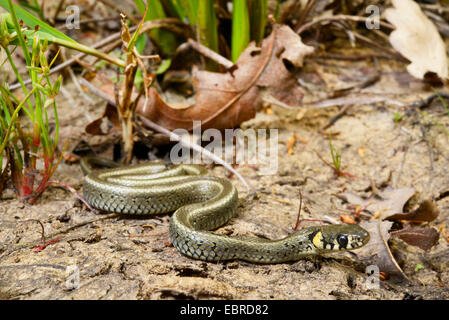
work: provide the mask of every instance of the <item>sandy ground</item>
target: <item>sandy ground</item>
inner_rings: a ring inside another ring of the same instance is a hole
[[[183,257],[171,244],[168,234],[169,215],[141,218],[112,218],[86,210],[72,194],[60,188],[50,187],[36,205],[23,204],[6,192],[0,206],[0,298],[20,299],[293,299],[449,299],[449,250],[447,240],[441,235],[438,244],[426,252],[394,238],[390,244],[410,282],[397,283],[382,280],[378,289],[370,289],[366,283],[365,266],[354,254],[340,253],[288,263],[269,265],[260,265],[237,261],[212,264]],[[232,235],[255,235],[273,239],[283,237],[291,231],[296,222],[300,190],[304,197],[303,218],[322,218],[326,215],[338,220],[341,214],[352,214],[347,204],[336,196],[346,191],[367,197],[372,181],[379,187],[412,187],[416,189],[415,202],[433,198],[441,214],[429,226],[449,225],[449,174],[447,169],[449,157],[449,137],[436,125],[431,123],[415,111],[408,112],[388,103],[361,103],[353,107],[328,130],[339,133],[332,142],[342,153],[342,169],[360,178],[339,177],[317,157],[316,151],[330,162],[329,141],[317,131],[339,112],[337,107],[288,111],[272,106],[272,115],[261,112],[243,128],[279,128],[279,169],[276,175],[264,176],[250,166],[242,166],[237,169],[257,191],[257,197],[247,199],[244,185],[234,177],[230,178],[239,190],[241,200],[237,217],[218,231]],[[84,133],[84,125],[102,113],[104,103],[94,97],[91,103],[79,95],[70,83],[64,89],[70,94],[60,95],[61,141],[69,140],[69,152],[83,139],[99,152],[112,137],[91,137]],[[356,94],[379,94],[408,103],[430,95],[431,91],[419,82],[413,80],[404,72],[384,67],[380,81]],[[78,165],[62,163],[54,178],[69,184],[80,191],[82,187],[82,174]],[[33,247],[39,243],[41,229],[38,223],[24,221],[38,218],[44,225],[47,239],[61,239],[38,253],[33,253]],[[447,127],[449,120],[440,104],[436,103],[425,110]],[[70,270],[75,267],[79,270],[79,288],[74,289],[68,281],[74,277]],[[294,133],[297,137],[292,154],[288,156],[287,143]],[[210,173],[225,177],[224,168],[214,167]],[[399,112],[405,116],[400,123],[394,123],[394,112]],[[308,92],[304,101],[316,100],[317,96]],[[359,73],[363,76],[365,70],[360,66]],[[417,263],[424,267],[416,272]]]

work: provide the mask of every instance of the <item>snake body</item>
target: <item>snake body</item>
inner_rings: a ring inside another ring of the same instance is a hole
[[[207,175],[207,171],[202,166],[181,164],[168,167],[161,163],[152,163],[123,167],[114,167],[115,163],[91,157],[82,158],[81,166],[86,175],[83,190],[83,195],[88,203],[99,210],[127,214],[160,214],[174,211],[170,224],[169,231],[172,243],[181,253],[192,258],[208,261],[220,261],[237,259],[260,263],[277,263],[297,260],[304,257],[329,251],[354,249],[363,246],[369,239],[369,233],[359,226],[345,224],[317,226],[301,229],[280,240],[270,240],[253,237],[231,237],[209,231],[224,225],[237,213],[238,193],[235,187],[229,180]],[[93,164],[102,164],[113,168],[101,170],[92,170]]]

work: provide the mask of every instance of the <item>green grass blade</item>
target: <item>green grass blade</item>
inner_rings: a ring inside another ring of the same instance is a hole
[[[159,29],[155,29],[150,32],[150,36],[159,47],[163,53],[168,54],[174,53],[177,47],[177,42],[176,38],[174,34],[166,30]],[[145,21],[149,21],[153,20],[167,18],[162,4],[159,0],[148,0],[148,12],[145,18]],[[145,14],[146,6],[144,0],[133,0],[140,13],[143,15]]]
[[[248,11],[247,0],[234,0],[233,3],[232,28],[232,42],[231,51],[232,61],[235,62],[238,58],[243,50],[246,48],[250,41],[250,25]]]
[[[187,18],[190,25],[195,26],[198,24],[198,13],[200,2],[204,0],[175,0],[177,7],[182,8],[177,10],[181,11],[181,9],[184,13],[183,18]]]
[[[264,39],[266,22],[267,22],[267,0],[249,0],[248,4],[250,16],[251,40],[255,40],[257,44],[259,43]]]
[[[216,20],[214,4],[214,0],[202,0],[199,2],[198,15],[198,22],[200,42],[202,44],[214,51],[218,53],[218,34]],[[210,71],[218,70],[218,64],[212,61],[208,60],[206,65],[206,69]]]
[[[14,9],[16,13],[18,19],[22,20],[27,26],[34,30],[35,26],[39,26],[39,30],[43,31],[57,38],[63,39],[66,41],[77,43],[75,41],[63,33],[47,24],[28,12],[26,10],[15,4],[13,4]],[[0,0],[0,6],[9,12],[10,12],[8,2],[8,0]]]

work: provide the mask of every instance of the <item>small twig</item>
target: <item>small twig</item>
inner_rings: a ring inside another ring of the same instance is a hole
[[[36,219],[26,219],[28,220],[19,221],[23,223],[24,222],[37,222],[41,227],[41,242],[44,243],[46,239],[45,236],[45,231],[43,223],[40,220]]]
[[[363,36],[360,34],[354,31],[352,31],[355,38],[368,44],[392,55],[393,56],[397,57],[400,61],[408,63],[410,61],[404,57],[398,52],[397,51],[383,46],[374,41],[367,37]]]
[[[231,172],[244,184],[248,191],[252,192],[252,189],[242,176],[231,166],[220,158],[206,149],[197,144],[184,139],[180,136],[155,123],[144,117],[140,116],[139,115],[139,119],[148,127],[156,131],[164,134],[170,137],[171,141],[178,141],[184,146],[200,153],[204,155],[212,160],[217,163],[221,165]]]
[[[55,237],[57,235],[64,234],[70,231],[75,229],[86,225],[92,223],[108,219],[123,216],[123,214],[119,213],[111,213],[98,218],[94,219],[83,222],[77,224],[67,228],[61,231],[59,231],[51,235],[51,237]]]
[[[270,94],[264,94],[262,98],[263,102],[270,104],[275,105],[282,108],[289,110],[299,110],[300,106],[299,105],[295,107],[293,106],[291,106],[277,99],[273,96]]]
[[[433,94],[426,98],[413,103],[411,105],[412,108],[422,109],[427,107],[432,103],[435,98],[444,98],[449,99],[449,94],[447,93],[441,92],[437,92]]]
[[[342,21],[347,21],[362,22],[366,22],[366,21],[371,18],[367,17],[354,16],[346,15],[334,15],[336,16],[325,17],[321,17],[303,25],[296,29],[296,33],[300,34],[314,26],[323,22]],[[395,29],[394,26],[388,23],[381,21],[379,22],[380,26],[384,27],[391,30]]]
[[[90,103],[92,103],[92,99],[85,94],[81,87],[77,78],[75,74],[71,68],[67,68],[68,72],[75,86],[82,98],[86,100]],[[61,53],[61,58],[63,61],[67,61],[66,55],[65,54],[65,50],[62,50]]]
[[[295,28],[297,30],[299,29],[302,24],[303,26],[303,24],[311,10],[315,5],[316,0],[310,0],[312,1],[308,1],[307,4],[298,20],[298,21]]]
[[[57,16],[61,10],[63,5],[65,1],[66,0],[60,0],[58,5],[53,16],[52,21],[53,25],[57,24],[56,23]],[[65,23],[64,25],[66,25]]]
[[[83,78],[80,78],[79,81],[82,85],[87,87],[90,91],[101,98],[105,100],[110,104],[115,106],[116,104],[117,103],[106,94],[102,91],[97,88],[92,84],[90,82]]]
[[[332,107],[338,105],[351,105],[358,104],[371,105],[376,103],[383,102],[397,106],[404,107],[405,105],[404,103],[397,100],[391,99],[385,96],[361,94],[359,95],[349,96],[330,99],[322,99],[303,104],[304,106],[316,108],[323,108]]]
[[[216,62],[221,65],[226,69],[231,69],[234,65],[234,63],[212,50],[198,42],[192,39],[188,39],[187,44],[200,53],[204,56]]]
[[[300,221],[301,208],[302,210],[303,197],[301,191],[299,191],[300,199],[300,203],[298,211],[297,220],[296,224],[293,230],[296,231],[299,226],[301,219]]]
[[[59,181],[56,181],[52,180],[54,181],[49,181],[48,184],[54,184],[59,185],[68,190],[72,193],[81,201],[85,204],[87,208],[92,211],[94,210],[89,204],[74,188],[69,185]]]
[[[358,55],[331,53],[325,53],[323,54],[318,54],[310,57],[309,60],[348,60],[353,61],[366,60],[375,58],[380,59],[396,59],[390,55],[386,54],[378,53],[360,54]]]

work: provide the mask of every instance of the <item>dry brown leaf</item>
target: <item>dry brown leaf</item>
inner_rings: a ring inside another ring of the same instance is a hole
[[[439,212],[435,205],[433,201],[429,200],[424,200],[417,209],[407,213],[399,213],[386,217],[387,220],[397,221],[404,220],[416,222],[433,221],[438,217]]]
[[[277,26],[273,28],[273,33],[263,41],[260,48],[252,43],[243,51],[231,72],[223,73],[217,73],[205,71],[199,71],[194,75],[195,103],[184,108],[173,108],[164,102],[155,89],[151,88],[149,102],[144,110],[143,103],[138,106],[137,111],[146,118],[170,130],[180,128],[192,130],[193,120],[201,120],[202,129],[213,128],[221,129],[237,127],[241,122],[251,119],[262,106],[262,92],[267,92],[278,100],[290,106],[297,106],[302,102],[303,94],[294,77],[285,66],[286,60],[293,66],[301,67],[305,56],[313,52],[313,48],[303,44],[299,36],[287,26]]]
[[[439,232],[435,228],[429,227],[414,227],[408,224],[402,229],[397,231],[392,232],[391,234],[401,239],[407,243],[411,245],[416,246],[424,250],[428,250],[438,243],[439,237]]]
[[[393,24],[396,28],[390,35],[389,39],[392,46],[412,63],[407,66],[408,72],[413,76],[422,80],[427,72],[434,72],[442,79],[448,79],[448,59],[446,53],[446,47],[435,25],[427,17],[422,11],[417,3],[412,0],[392,0],[394,8],[390,8],[385,11],[385,16],[388,21]]]
[[[109,134],[110,130],[114,128],[119,130],[120,126],[118,114],[116,107],[108,103],[106,106],[102,116],[88,124],[85,128],[86,132],[93,135],[105,135]]]
[[[370,199],[364,199],[360,197],[349,192],[342,193],[342,196],[350,203],[354,205],[359,205],[374,214],[379,214],[382,219],[393,214],[402,213],[404,205],[415,192],[415,189],[410,187],[404,187],[406,188],[397,189],[387,188],[380,192],[378,196]]]
[[[362,221],[359,225],[369,232],[370,236],[370,240],[367,245],[355,251],[358,257],[368,265],[376,265],[380,271],[386,272],[390,276],[399,276],[405,279],[408,279],[396,261],[391,252],[388,245],[388,240],[390,239],[390,235],[389,231],[393,223],[389,221],[373,220],[368,221]]]

